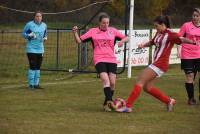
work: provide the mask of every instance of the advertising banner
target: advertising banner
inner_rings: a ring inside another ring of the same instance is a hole
[[[133,45],[133,49],[131,51],[132,56],[131,63],[132,66],[141,66],[148,65],[149,61],[149,48],[144,48],[140,49],[136,46],[138,46],[138,44],[143,43],[149,41],[150,35],[150,30],[134,30],[132,37],[134,41],[134,43],[130,45]],[[116,43],[115,48],[115,54],[117,58],[118,62],[118,67],[123,67],[124,63],[124,47],[121,47],[119,48]],[[127,42],[126,59],[126,64],[127,66],[128,52],[129,45]],[[124,29],[123,31],[120,31],[124,33]]]

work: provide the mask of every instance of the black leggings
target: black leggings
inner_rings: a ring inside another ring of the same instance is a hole
[[[42,62],[43,58],[43,54],[33,53],[27,53],[27,55],[29,63],[29,68],[32,70],[40,70],[40,69]]]

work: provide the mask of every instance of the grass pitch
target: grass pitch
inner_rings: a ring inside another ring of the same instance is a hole
[[[54,74],[42,74],[42,86],[46,89],[32,91],[27,88],[25,78],[17,78],[16,82],[11,81],[14,84],[4,83],[1,79],[0,90],[0,134],[115,134],[190,134],[199,134],[200,128],[200,105],[194,106],[189,106],[185,103],[187,102],[186,92],[184,88],[184,74],[178,69],[181,67],[177,66],[171,66],[171,70],[157,81],[156,86],[170,96],[176,99],[177,103],[174,108],[174,112],[166,112],[166,106],[151,96],[143,92],[134,107],[133,112],[128,114],[111,112],[102,112],[103,94],[102,86],[100,81],[95,74],[65,75],[67,74],[61,76],[55,75],[54,80],[49,81],[49,77]],[[129,79],[126,78],[125,74],[119,75],[118,77],[115,97],[121,97],[126,99],[131,91],[136,78],[135,77],[142,69],[133,70],[133,78]],[[198,93],[197,84],[195,86],[195,96],[197,97]]]

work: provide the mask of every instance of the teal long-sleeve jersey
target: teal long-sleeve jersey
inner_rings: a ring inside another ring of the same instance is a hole
[[[47,38],[47,25],[43,22],[42,22],[38,24],[33,21],[31,21],[27,23],[24,28],[23,33],[22,33],[24,38],[27,39],[27,43],[26,50],[27,53],[44,53],[44,39]],[[34,37],[27,36],[31,33],[35,34],[34,35]]]

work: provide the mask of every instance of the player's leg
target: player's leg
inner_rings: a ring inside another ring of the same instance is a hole
[[[27,53],[27,55],[29,63],[28,78],[29,86],[32,90],[34,87],[34,81],[36,66],[36,60],[37,58],[35,54],[33,53]]]
[[[112,73],[109,73],[109,77],[111,90],[112,96],[113,97],[115,91],[116,81],[116,74]]]
[[[176,100],[171,98],[164,93],[158,88],[153,85],[154,81],[153,79],[152,81],[148,82],[144,87],[145,92],[149,93],[151,95],[167,105],[167,109],[168,111],[172,111],[172,109],[176,102]]]
[[[184,70],[186,79],[185,86],[186,92],[187,90],[188,100],[188,104],[190,105],[194,105],[196,104],[196,100],[194,98],[194,74],[195,70],[194,65],[194,60],[192,59],[182,59],[181,62],[181,68]]]
[[[144,89],[145,91],[161,101],[166,104],[167,104],[167,109],[168,111],[172,111],[172,109],[176,102],[176,100],[171,98],[163,93],[164,92],[159,91],[161,90],[153,86],[153,83],[155,79],[151,79],[153,80],[149,80],[144,86]],[[161,77],[164,73],[161,69],[151,64],[150,66],[149,64],[149,68],[152,69],[157,76],[155,77]]]
[[[199,94],[198,93],[199,97],[199,101],[200,99],[200,58],[199,58],[195,60],[195,68],[196,72],[198,75],[198,86],[199,90],[198,88]]]
[[[168,96],[164,93],[158,88],[153,86],[150,81],[149,83],[148,83],[146,88],[144,88],[147,93],[148,93],[162,102],[166,104],[168,104],[170,100],[170,97]],[[151,86],[149,86],[150,83]]]
[[[157,76],[157,75],[151,68],[147,67],[147,69],[146,67],[140,75],[139,74],[138,81],[135,85],[132,91],[132,92],[129,97],[127,103],[127,107],[132,107],[133,104],[137,98],[138,98],[143,87],[145,85],[150,81],[154,80]]]
[[[40,84],[40,69],[43,59],[43,54],[37,54],[37,58],[36,67],[34,81],[34,88],[39,89],[43,89],[41,88],[39,82]]]
[[[107,63],[108,72],[109,76],[110,84],[112,96],[113,97],[115,90],[116,82],[116,78],[117,64],[111,63]]]
[[[111,111],[111,110],[108,105],[108,101],[110,103],[112,100],[112,94],[110,86],[110,82],[109,77],[107,71],[106,64],[102,62],[101,62],[97,64],[96,65],[95,67],[96,69],[99,74],[100,78],[102,82],[104,92],[105,98],[105,100],[103,104],[103,107],[105,111]]]
[[[100,78],[102,82],[104,90],[104,95],[105,93],[106,100],[108,100],[112,101],[112,95],[111,91],[109,78],[108,73],[104,72],[101,72],[100,74]]]
[[[193,77],[194,81],[195,83],[195,79],[196,77],[198,72],[196,68],[195,67],[194,74],[194,79]]]
[[[145,68],[139,76],[138,79],[138,81],[133,88],[132,91],[127,100],[127,103],[125,108],[118,109],[117,111],[120,112],[129,112],[133,111],[131,109],[134,103],[137,99],[139,96],[144,85],[150,81],[151,81],[156,78],[157,74],[150,68],[148,67],[146,68]]]
[[[107,111],[112,111],[113,108],[114,110],[114,106],[112,98],[114,92],[112,92],[112,90],[110,86],[110,82],[109,78],[108,73],[102,72],[101,74],[100,72],[100,77],[103,84],[104,90],[105,99],[103,105],[104,110]]]
[[[199,77],[198,81],[199,93],[199,102],[200,100],[200,69],[198,72]]]
[[[188,98],[188,104],[191,105],[195,105],[196,104],[196,100],[194,98],[194,73],[193,73],[188,70],[183,70],[185,71],[186,79],[185,87],[187,92]]]

